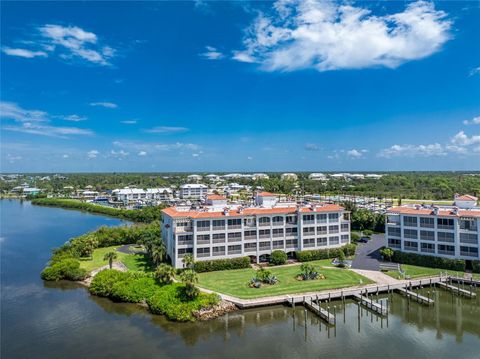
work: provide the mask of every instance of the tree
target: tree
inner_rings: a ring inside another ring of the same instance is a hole
[[[163,285],[172,283],[175,273],[175,269],[171,266],[167,264],[163,263],[157,267],[155,274],[155,276],[158,282]]]
[[[185,255],[182,261],[184,265],[185,268],[192,269],[194,265],[194,260],[193,255],[189,253]]]
[[[380,252],[382,256],[390,261],[394,254],[394,251],[390,248],[382,248]]]
[[[274,250],[271,255],[270,258],[270,263],[274,265],[281,265],[286,263],[287,259],[287,255],[284,251],[278,250]]]
[[[165,259],[166,255],[166,248],[164,243],[162,242],[161,242],[154,244],[151,254],[152,261],[157,265],[159,264]]]
[[[117,256],[116,252],[112,251],[108,252],[104,255],[104,260],[108,260],[109,262],[109,268],[112,269],[113,261],[113,260],[117,258]]]
[[[188,299],[192,300],[196,298],[197,297],[199,292],[198,288],[195,287],[195,285],[198,281],[198,277],[196,272],[192,269],[187,269],[182,272],[182,273],[180,277],[181,281],[185,284],[185,293]]]

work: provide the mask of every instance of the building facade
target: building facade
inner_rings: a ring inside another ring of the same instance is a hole
[[[387,211],[386,226],[385,234],[388,247],[401,251],[420,254],[438,256],[452,259],[473,260],[479,260],[479,247],[480,207],[472,207],[470,201],[467,208],[461,208],[464,204],[456,198],[455,206],[441,206],[407,205],[392,208]]]
[[[162,210],[162,236],[167,248],[167,253],[171,260],[174,267],[183,268],[182,258],[188,253],[192,254],[196,261],[221,259],[248,256],[255,262],[267,260],[273,250],[282,250],[291,256],[298,250],[330,248],[340,247],[350,242],[350,229],[349,212],[345,211],[343,207],[331,204],[321,205],[311,205],[302,207],[293,205],[284,207],[280,204],[268,208],[259,206],[246,208],[230,206],[221,210],[217,204],[198,209],[172,207]],[[212,202],[225,200],[216,197]]]
[[[182,199],[203,199],[207,194],[208,187],[206,185],[200,184],[185,184],[180,187],[179,196]]]
[[[126,203],[139,201],[144,200],[169,201],[173,196],[173,191],[169,188],[151,188],[147,189],[127,188],[121,189],[116,189],[112,191],[112,197],[118,201]]]

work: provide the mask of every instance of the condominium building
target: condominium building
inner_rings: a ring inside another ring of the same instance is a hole
[[[460,196],[456,195],[454,206],[414,205],[405,205],[392,208],[387,211],[386,229],[385,234],[388,246],[396,250],[420,254],[438,256],[455,259],[462,259],[468,261],[480,259],[479,250],[480,207],[476,207],[477,198],[469,195]]]
[[[207,194],[208,187],[206,185],[202,184],[185,184],[180,187],[179,196],[180,198],[185,199],[196,199],[198,200],[204,198]]]
[[[261,192],[257,197],[256,206],[246,208],[236,205],[226,205],[226,199],[221,196],[209,196],[206,206],[199,208],[185,207],[170,207],[162,211],[162,236],[167,248],[167,253],[174,267],[179,268],[183,267],[182,259],[188,253],[192,254],[196,261],[230,258],[249,256],[253,262],[266,261],[273,250],[284,250],[290,257],[298,250],[340,247],[350,242],[350,227],[349,214],[343,207],[332,204],[315,204],[300,206],[293,203],[283,203],[275,201],[275,195]]]
[[[141,200],[148,200],[167,201],[173,198],[173,191],[169,188],[151,188],[147,189],[129,188],[124,188],[122,189],[116,189],[112,191],[112,195],[115,200],[120,201],[125,203],[138,201]]]

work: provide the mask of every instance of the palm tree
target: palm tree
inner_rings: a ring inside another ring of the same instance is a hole
[[[187,297],[187,298],[191,300],[196,298],[199,292],[198,288],[195,287],[195,285],[198,281],[198,277],[196,272],[192,269],[187,269],[182,272],[180,279],[185,285],[185,293]]]
[[[117,256],[116,252],[112,251],[108,252],[104,255],[104,260],[108,260],[109,262],[109,268],[112,269],[113,261],[113,260],[117,258]]]
[[[184,265],[185,268],[189,268],[189,269],[193,268],[194,263],[194,259],[192,253],[191,255],[190,253],[185,255],[182,261]]]
[[[160,242],[156,244],[153,247],[151,254],[152,261],[157,265],[163,261],[165,259],[166,255],[166,248],[164,242]]]
[[[155,274],[155,276],[158,282],[163,285],[164,284],[168,284],[172,283],[175,273],[175,269],[171,266],[167,264],[163,263],[157,267]]]

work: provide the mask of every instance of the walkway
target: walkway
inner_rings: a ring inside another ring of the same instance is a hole
[[[365,277],[375,282],[376,284],[381,285],[392,285],[401,283],[404,282],[391,277],[384,273],[379,271],[369,270],[355,269],[351,269],[352,271]]]
[[[352,263],[352,269],[358,269],[374,271],[379,271],[380,248],[386,245],[385,239],[383,234],[373,234],[371,239],[366,243],[358,243],[355,253],[355,257]]]

